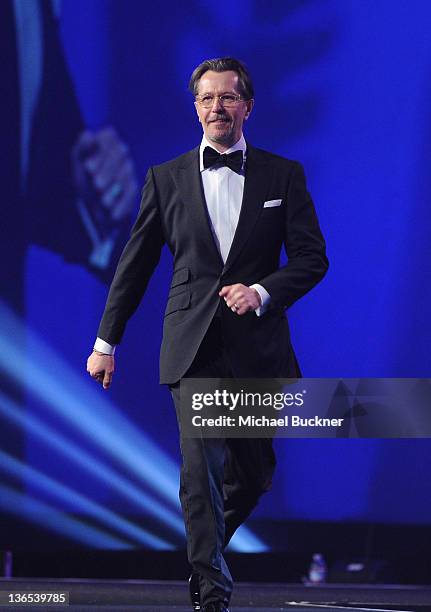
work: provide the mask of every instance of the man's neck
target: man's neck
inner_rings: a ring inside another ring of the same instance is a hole
[[[246,142],[242,134],[239,140],[230,147],[222,150],[218,147],[220,147],[220,143],[212,143],[208,140],[204,134],[201,142],[199,156],[200,172],[204,171],[203,156],[203,152],[206,146],[212,147],[216,150],[221,154],[227,151],[232,152],[232,150],[242,150],[244,158],[245,160],[246,154],[246,149],[247,147]],[[215,144],[219,145],[216,149]]]
[[[236,143],[226,144],[225,144],[209,141],[209,145],[216,150],[221,154],[230,149]]]
[[[235,147],[236,148],[241,148],[235,146],[243,139],[243,135],[242,133],[240,137],[237,141],[230,143],[221,143],[210,141],[204,134],[204,143],[209,146],[215,149],[218,153],[222,154],[231,149]]]

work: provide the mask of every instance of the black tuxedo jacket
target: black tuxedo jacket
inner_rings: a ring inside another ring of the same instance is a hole
[[[115,273],[98,333],[99,337],[112,344],[120,343],[127,321],[139,304],[151,275],[159,260],[162,247],[166,242],[173,256],[173,271],[169,296],[164,317],[163,339],[160,358],[160,382],[171,384],[176,382],[186,373],[215,314],[222,317],[222,327],[231,367],[235,377],[291,377],[299,374],[291,343],[285,310],[315,285],[324,275],[328,266],[324,242],[312,201],[306,189],[302,167],[297,163],[248,145],[243,201],[237,229],[228,258],[224,265],[214,241],[205,201],[199,167],[199,148],[149,170],[146,179],[139,213]],[[220,287],[234,283],[261,284],[271,296],[270,308],[260,318],[252,311],[240,317],[232,312],[218,295]],[[289,263],[280,267],[280,253],[284,243]],[[270,200],[281,200],[281,206],[265,207],[264,203]]]

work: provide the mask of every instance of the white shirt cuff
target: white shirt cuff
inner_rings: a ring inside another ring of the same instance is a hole
[[[116,348],[116,346],[108,343],[102,339],[98,337],[95,342],[94,347],[93,347],[95,350],[108,355],[114,355]]]
[[[269,305],[271,299],[270,295],[262,285],[258,284],[254,284],[249,287],[255,289],[258,293],[261,299],[261,306],[255,309],[256,316],[262,316],[266,311]]]

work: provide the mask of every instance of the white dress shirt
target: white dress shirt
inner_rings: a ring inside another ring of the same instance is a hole
[[[211,222],[214,239],[224,263],[226,262],[234,237],[239,218],[243,195],[245,175],[244,171],[246,155],[246,143],[243,136],[236,144],[224,152],[228,154],[238,150],[243,152],[244,159],[241,174],[235,172],[226,166],[214,166],[204,169],[203,160],[203,152],[206,147],[214,148],[204,136],[200,146],[200,169],[207,208]]]
[[[205,198],[214,239],[224,264],[225,263],[232,245],[238,222],[242,204],[245,178],[246,144],[243,134],[234,146],[223,152],[228,154],[238,150],[243,152],[244,159],[241,174],[237,173],[226,166],[215,166],[205,169],[203,163],[203,152],[206,146],[216,149],[207,140],[204,134],[201,142],[199,154],[201,174]],[[265,311],[270,300],[270,295],[260,284],[252,284],[252,288],[256,289],[261,299],[261,306],[254,310],[257,316],[261,316]],[[98,337],[93,349],[108,354],[114,354],[115,348]]]
[[[234,237],[238,223],[242,204],[244,187],[246,155],[247,151],[246,142],[243,135],[233,146],[223,153],[228,154],[240,149],[243,153],[243,164],[241,174],[237,173],[226,166],[217,166],[204,169],[203,160],[203,151],[208,146],[215,149],[208,141],[204,134],[200,147],[200,168],[206,203],[210,219],[214,238],[224,264],[226,262]],[[268,292],[259,284],[250,285],[259,293],[262,305],[255,310],[257,316],[263,314],[267,307],[270,299]]]

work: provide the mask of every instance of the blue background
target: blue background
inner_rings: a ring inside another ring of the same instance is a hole
[[[238,0],[223,7],[208,1],[148,3],[137,0],[63,0],[59,25],[65,52],[87,127],[97,129],[111,123],[130,147],[141,184],[149,165],[165,161],[199,144],[201,133],[187,85],[192,69],[205,58],[232,54],[246,62],[254,78],[256,104],[244,135],[254,145],[303,162],[328,248],[330,270],[323,282],[289,311],[293,342],[305,377],[430,377],[431,246],[430,165],[431,107],[431,4],[425,0],[400,3],[387,0],[283,0],[270,2]],[[168,391],[157,384],[162,315],[172,266],[169,254],[165,252],[137,314],[130,322],[117,355],[117,369],[111,391],[106,395],[86,378],[85,361],[92,346],[107,290],[89,271],[35,245],[28,246],[26,268],[26,355],[40,370],[27,374],[26,414],[36,417],[180,517],[176,496],[177,431]],[[397,523],[430,523],[431,487],[427,469],[431,456],[429,440],[277,440],[278,466],[273,492],[264,498],[253,516],[268,519],[346,520]],[[96,476],[23,426],[26,435],[22,462],[93,501],[160,534],[161,527],[144,502],[135,504],[119,493],[110,479]],[[71,493],[61,499],[31,475],[20,475],[13,486],[25,492],[30,513],[38,501],[59,512],[80,514],[83,525],[90,521]],[[266,545],[251,526],[236,546],[242,550],[262,550]],[[178,545],[178,530],[174,526],[164,545]],[[21,518],[24,514],[11,501],[6,512]],[[105,533],[116,533],[115,528],[99,519]],[[3,329],[15,325],[4,312]],[[130,451],[129,464],[124,459],[124,448]],[[129,535],[128,544],[143,544]]]

